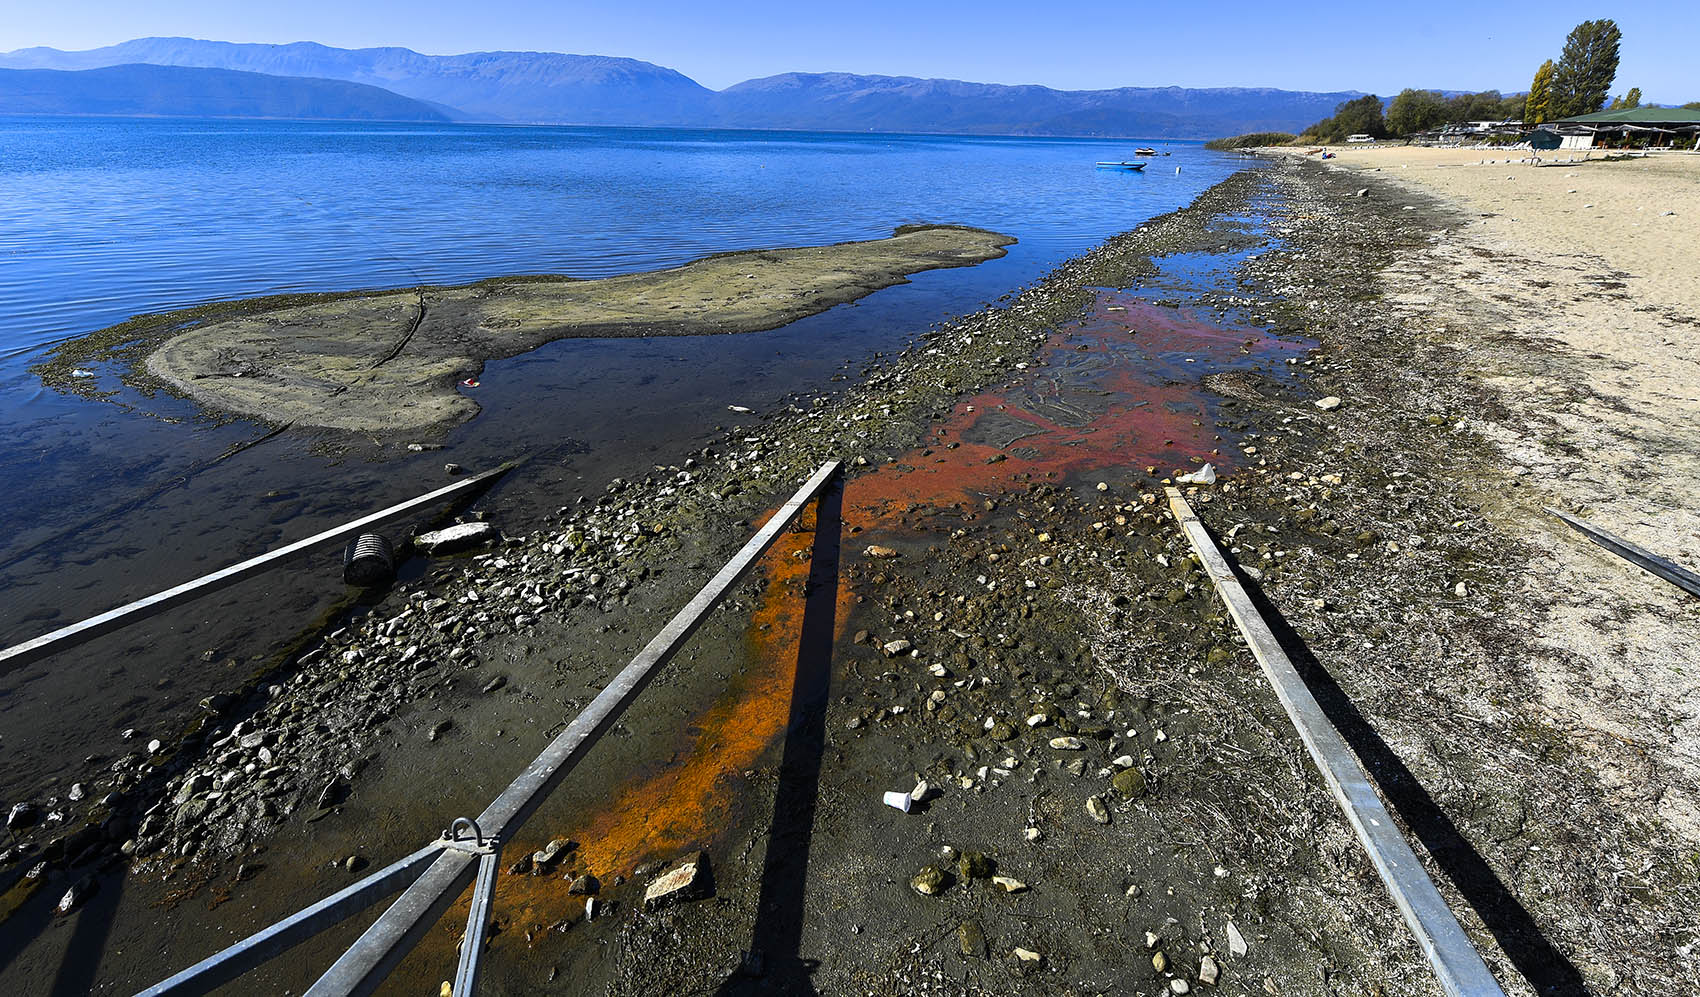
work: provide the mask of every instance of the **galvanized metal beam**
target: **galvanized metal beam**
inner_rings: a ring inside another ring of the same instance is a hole
[[[352,536],[371,525],[472,489],[512,469],[517,463],[509,463],[366,516],[204,576],[0,651],[0,674],[86,642],[199,597],[241,582],[292,556],[323,543]]]
[[[1501,989],[1381,801],[1360,762],[1323,711],[1203,525],[1177,488],[1166,488],[1170,508],[1254,654],[1335,799],[1339,803],[1406,922],[1429,961],[1443,990],[1453,997],[1505,997]]]
[[[430,866],[306,992],[306,997],[331,997],[337,995],[370,995],[376,989],[462,892],[478,867],[479,853],[445,847]]]
[[[482,961],[481,957],[491,918],[496,878],[499,872],[500,850],[493,850],[481,857],[453,988],[453,997],[472,997],[476,994]]]
[[[841,463],[831,460],[818,469],[721,570],[672,619],[533,762],[475,819],[483,840],[498,850],[548,798],[549,794],[691,636],[723,598],[838,471]],[[476,852],[448,849],[309,990],[306,997],[360,997],[372,993],[462,891],[473,874]],[[476,960],[478,950],[462,949],[463,964],[469,951]]]
[[[1559,518],[1599,546],[1622,557],[1652,574],[1675,585],[1696,596],[1700,596],[1700,575],[1602,528],[1556,508],[1546,507],[1545,511]]]
[[[141,992],[136,997],[186,997],[206,994],[401,889],[443,849],[443,842],[436,842],[374,873],[286,919],[270,926]]]

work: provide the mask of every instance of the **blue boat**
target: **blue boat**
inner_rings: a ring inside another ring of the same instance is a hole
[[[1121,162],[1096,162],[1096,168],[1103,169],[1115,169],[1129,171],[1141,171],[1146,167],[1147,163],[1142,161],[1135,162],[1131,161],[1125,161]]]

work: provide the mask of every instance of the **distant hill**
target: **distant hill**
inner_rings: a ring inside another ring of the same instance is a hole
[[[797,127],[860,130],[926,131],[973,134],[1080,135],[1204,138],[1244,129],[1296,128],[1332,114],[1336,105],[1360,93],[1318,93],[1242,88],[1125,88],[1095,91],[1062,91],[1034,85],[1015,86],[905,77],[794,73],[743,82],[719,93],[719,122],[734,127]]]
[[[79,71],[0,69],[0,114],[81,114],[135,116],[254,117],[269,118],[410,121],[449,121],[450,116],[421,102],[376,87],[336,80],[270,76],[251,72],[144,65],[123,65]]]
[[[81,53],[34,47],[0,55],[0,67],[73,70],[132,63],[239,70],[281,76],[317,77],[367,84],[454,109],[476,119],[527,122],[952,133],[1199,138],[1257,130],[1297,130],[1331,114],[1338,103],[1362,95],[1355,92],[1321,93],[1249,88],[1188,89],[1179,87],[1073,91],[904,77],[793,73],[749,81],[716,92],[673,70],[632,59],[533,52],[491,52],[433,57],[402,48],[341,49],[308,42],[279,45],[226,43],[179,38],[143,38]]]
[[[383,88],[406,96],[447,105],[481,120],[594,124],[686,123],[700,119],[713,92],[675,71],[633,59],[526,52],[492,52],[430,57],[404,48],[339,49],[309,42],[286,44],[244,44],[176,38],[143,38],[89,51],[67,52],[49,48],[24,49],[0,55],[0,66],[16,68],[82,69],[128,63],[232,69],[281,76],[314,77],[349,81]]]

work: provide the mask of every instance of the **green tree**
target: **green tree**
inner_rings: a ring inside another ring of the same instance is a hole
[[[1388,133],[1397,136],[1407,136],[1446,124],[1449,120],[1449,103],[1438,92],[1425,90],[1408,89],[1401,91],[1390,103],[1385,116],[1385,127]]]
[[[1357,134],[1365,134],[1377,138],[1385,137],[1387,133],[1380,97],[1373,95],[1368,95],[1337,105],[1334,120],[1342,137]]]
[[[1548,59],[1537,69],[1532,82],[1530,91],[1525,101],[1524,122],[1529,125],[1536,125],[1546,122],[1552,115],[1551,110],[1552,84],[1555,68],[1553,60]]]
[[[1695,102],[1692,102],[1682,105],[1683,109],[1700,110],[1700,100]]]
[[[1641,106],[1641,91],[1637,88],[1631,88],[1621,100],[1621,109],[1633,109]]]
[[[1603,107],[1617,72],[1621,31],[1612,19],[1585,21],[1575,27],[1567,38],[1552,79],[1551,117],[1560,118],[1595,112]]]

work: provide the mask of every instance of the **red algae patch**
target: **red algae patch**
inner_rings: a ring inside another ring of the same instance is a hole
[[[1208,461],[1227,471],[1234,465],[1216,425],[1218,400],[1203,384],[1206,375],[1263,370],[1279,377],[1285,361],[1313,344],[1280,340],[1259,329],[1214,324],[1187,310],[1160,306],[1133,294],[1102,290],[1085,319],[1057,332],[1006,386],[958,401],[947,419],[929,429],[923,445],[846,483],[843,520],[849,534],[877,531],[901,544],[910,512],[923,507],[970,504],[1023,486],[1031,478],[1067,478],[1090,474],[1137,476],[1152,467],[1159,476]],[[568,893],[572,875],[586,871],[607,880],[649,861],[670,859],[714,841],[726,828],[744,776],[781,737],[788,721],[812,534],[812,511],[804,529],[784,535],[760,564],[767,581],[745,631],[745,670],[731,687],[686,728],[695,734],[681,760],[631,783],[588,824],[565,832],[583,844],[558,872],[546,877],[506,876],[498,884],[498,907],[507,923],[526,930],[505,932],[494,944],[510,944],[527,931],[583,916],[583,899]],[[841,579],[837,620],[841,638],[851,598]],[[854,557],[860,545],[846,538],[846,554]],[[521,855],[517,841],[509,862]]]
[[[846,519],[869,530],[884,525],[892,510],[919,503],[944,504],[970,502],[1007,491],[1031,476],[1053,478],[1119,470],[1160,475],[1212,461],[1220,471],[1234,465],[1215,426],[1216,397],[1202,386],[1206,375],[1276,369],[1314,344],[1277,339],[1263,330],[1213,324],[1186,310],[1160,306],[1131,294],[1103,291],[1086,319],[1053,335],[1039,353],[1044,365],[1030,366],[1005,387],[961,400],[945,422],[930,430],[926,444],[900,457],[896,465],[853,480],[846,492]]]

